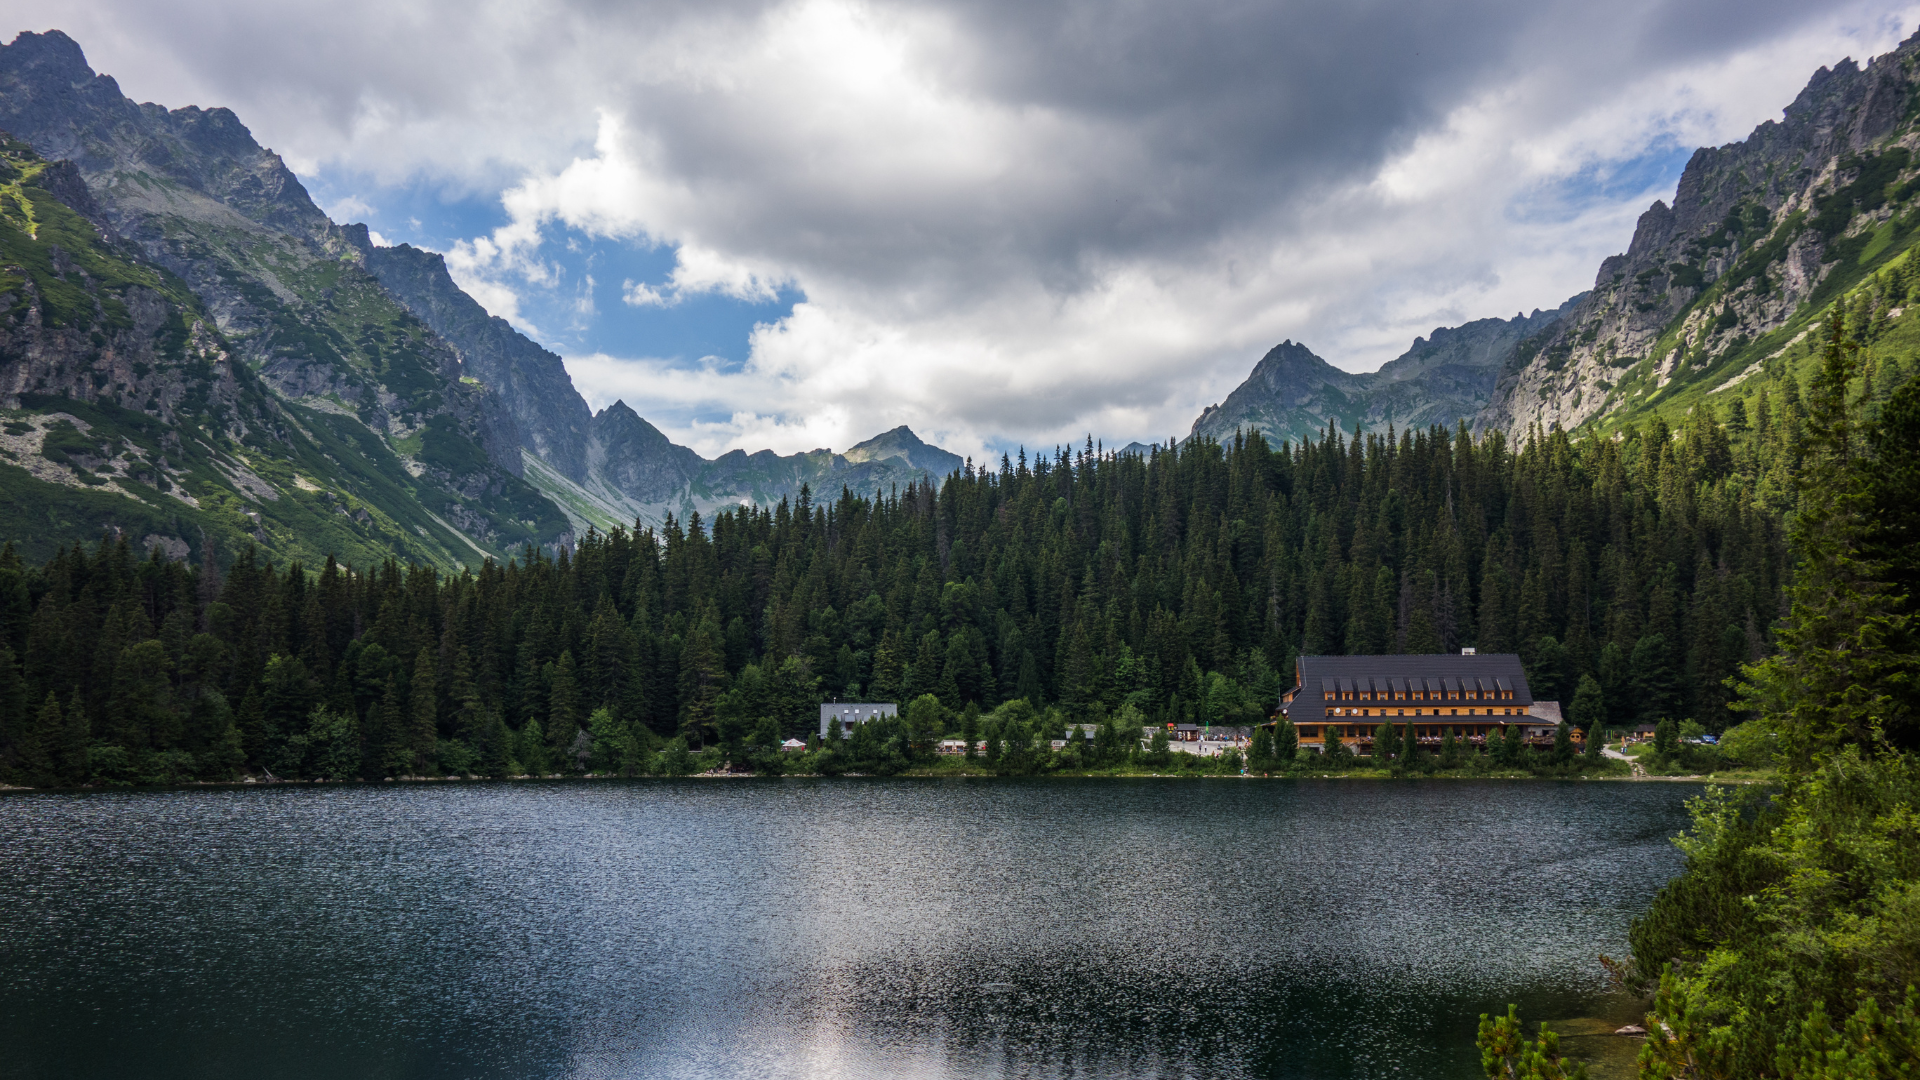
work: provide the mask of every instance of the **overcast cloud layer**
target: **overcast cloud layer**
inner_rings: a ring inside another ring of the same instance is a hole
[[[1292,337],[1348,369],[1372,369],[1436,326],[1554,305],[1590,285],[1600,258],[1625,248],[1636,215],[1671,190],[1688,148],[1738,139],[1789,102],[1817,66],[1886,51],[1920,22],[1920,5],[1729,0],[1468,0],[1456,3],[1034,2],[511,3],[345,0],[302,6],[195,0],[168,3],[4,0],[10,30],[64,28],[137,100],[229,106],[303,175],[359,177],[369,190],[331,202],[336,218],[418,185],[504,201],[506,225],[447,246],[457,277],[491,309],[561,348],[582,391],[597,407],[619,397],[696,450],[839,448],[901,422],[961,453],[1095,435],[1113,443],[1183,434],[1200,407],[1222,398],[1273,343]],[[535,298],[567,295],[582,319],[622,304],[670,310],[715,294],[755,303],[804,297],[753,332],[744,365],[657,354],[644,339],[584,354],[530,316]],[[562,235],[672,250],[673,269],[652,279],[589,280]]]

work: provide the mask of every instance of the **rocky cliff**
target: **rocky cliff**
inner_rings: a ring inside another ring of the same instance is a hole
[[[564,543],[570,534],[568,518],[522,479],[521,438],[511,411],[462,365],[456,352],[404,309],[364,266],[364,232],[330,223],[278,156],[259,146],[231,111],[132,103],[112,79],[91,71],[78,45],[59,31],[22,35],[0,50],[0,123],[45,158],[71,160],[104,224],[132,245],[132,256],[183,281],[209,316],[227,348],[287,404],[356,423],[383,444],[395,467],[390,482],[408,490],[427,512],[463,534],[454,549],[503,553],[525,543]],[[338,498],[349,493],[324,484]]]
[[[1537,426],[1623,423],[1650,410],[1686,405],[1755,375],[1779,359],[1831,299],[1905,252],[1919,231],[1915,119],[1920,113],[1920,34],[1862,68],[1850,59],[1819,70],[1779,120],[1762,124],[1744,141],[1697,151],[1687,164],[1671,205],[1657,201],[1642,215],[1626,252],[1603,261],[1591,292],[1557,325],[1521,346],[1476,425],[1516,433]]]
[[[503,319],[490,315],[449,277],[442,255],[405,245],[377,248],[368,243],[363,249],[367,268],[407,309],[457,350],[468,371],[494,390],[512,416],[523,446],[565,477],[582,484],[588,480],[590,427],[593,417],[584,399],[577,393],[560,357],[517,332]]]
[[[24,142],[0,135],[0,427],[0,533],[31,558],[47,558],[57,546],[117,531],[138,550],[156,547],[171,557],[233,556],[249,543],[264,547],[269,556],[318,562],[331,553],[365,566],[390,556],[452,566],[476,553],[470,541],[420,503],[403,464],[359,423],[285,402],[234,351],[207,307],[183,279],[141,259],[140,249],[117,234],[71,163],[47,163]]]

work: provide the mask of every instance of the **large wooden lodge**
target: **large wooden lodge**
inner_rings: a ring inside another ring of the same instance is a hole
[[[1330,730],[1353,752],[1370,755],[1375,729],[1384,724],[1411,725],[1421,747],[1439,748],[1449,729],[1463,746],[1485,746],[1487,739],[1503,737],[1508,726],[1520,726],[1529,743],[1551,742],[1553,729],[1560,720],[1558,702],[1534,702],[1520,659],[1516,654],[1478,654],[1465,649],[1461,654],[1342,656],[1301,656],[1296,663],[1296,684],[1282,696],[1280,712],[1295,725],[1301,746],[1320,751]]]

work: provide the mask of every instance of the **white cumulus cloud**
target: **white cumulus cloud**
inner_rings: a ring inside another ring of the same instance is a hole
[[[622,307],[679,312],[693,296],[803,300],[753,331],[744,364],[658,359],[646,341],[568,360],[577,384],[596,405],[620,398],[699,450],[838,447],[903,422],[961,452],[1100,436],[1111,442],[1182,435],[1200,407],[1222,398],[1271,344],[1292,337],[1346,368],[1370,370],[1437,326],[1554,305],[1590,285],[1600,258],[1624,248],[1636,217],[1673,179],[1644,160],[1739,138],[1787,105],[1817,66],[1887,50],[1920,20],[1915,4],[1853,0],[1818,6],[1784,0],[1462,0],[1458,3],[1109,5],[1085,0],[808,0],[470,5],[444,0],[341,0],[324,11],[206,0],[155,7],[119,0],[19,0],[18,18],[68,29],[135,98],[234,107],[260,138],[305,167],[498,198],[506,224],[450,245],[448,267],[485,307],[538,336],[524,313],[535,290],[564,295],[561,319],[609,318],[547,247],[562,233],[675,253],[672,268],[656,281],[617,276]]]

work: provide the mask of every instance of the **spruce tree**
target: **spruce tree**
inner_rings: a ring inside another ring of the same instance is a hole
[[[582,714],[576,685],[575,664],[570,651],[564,651],[546,674],[548,710],[547,729],[550,744],[563,754],[572,745],[580,729]]]
[[[681,731],[690,743],[697,742],[703,747],[716,736],[715,707],[725,674],[720,629],[716,616],[710,609],[696,623],[681,654],[678,681]]]
[[[1530,764],[1530,750],[1525,741],[1524,730],[1520,724],[1508,724],[1505,729],[1502,738],[1506,763],[1511,767],[1523,767]]]
[[[1596,759],[1602,757],[1605,740],[1605,707],[1604,694],[1598,681],[1592,675],[1582,675],[1567,714],[1569,723],[1586,734],[1586,755]]]
[[[36,737],[46,761],[47,784],[77,784],[84,778],[86,731],[75,732],[68,724],[55,693],[50,690],[35,717]]]
[[[437,753],[438,738],[437,665],[431,648],[423,645],[418,652],[410,684],[409,722],[407,743],[413,768],[417,774],[426,774],[438,768]]]

